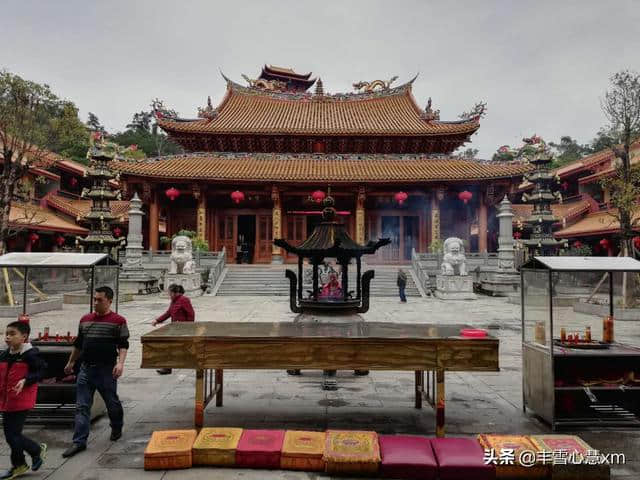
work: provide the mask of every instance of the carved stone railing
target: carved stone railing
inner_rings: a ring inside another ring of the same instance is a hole
[[[224,246],[220,252],[214,252],[218,254],[216,260],[215,264],[210,268],[209,272],[208,285],[211,290],[215,285],[216,285],[222,274],[224,270],[226,262],[226,250]]]

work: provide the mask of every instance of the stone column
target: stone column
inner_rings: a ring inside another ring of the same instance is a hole
[[[153,188],[150,193],[149,210],[149,250],[159,250],[159,207],[158,203],[157,192]]]
[[[142,218],[144,214],[141,208],[142,202],[136,192],[130,202],[130,208],[128,212],[129,219],[126,252],[126,262],[122,269],[127,270],[142,270],[142,252],[143,248],[142,241]]]
[[[273,202],[272,215],[272,238],[275,239],[282,238],[281,199],[278,187],[274,185],[272,188],[272,192],[271,197]],[[275,244],[272,244],[272,264],[279,264],[283,263],[283,258],[281,248],[276,246]]]
[[[513,216],[512,207],[506,194],[500,204],[497,216],[499,220],[498,255],[500,269],[510,270],[514,269],[514,250],[513,227]]]
[[[439,197],[445,193],[439,188],[433,192],[431,199],[431,243],[440,240],[440,216]]]
[[[365,206],[364,206],[366,197],[365,192],[365,187],[361,186],[358,190],[356,201],[356,214],[355,218],[356,224],[356,232],[355,239],[357,243],[361,244],[365,244]]]
[[[487,210],[486,199],[484,193],[480,192],[479,198],[478,217],[478,249],[479,253],[483,253],[487,252],[488,248],[487,236],[488,232],[488,227]]]

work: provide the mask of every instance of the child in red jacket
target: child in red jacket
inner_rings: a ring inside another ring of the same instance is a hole
[[[17,321],[8,324],[6,328],[5,339],[8,348],[0,353],[0,409],[2,413],[4,434],[7,442],[11,449],[11,458],[12,468],[0,474],[0,479],[13,479],[28,472],[29,468],[26,462],[24,452],[28,452],[32,459],[31,470],[36,471],[42,466],[46,454],[47,446],[43,443],[39,444],[21,434],[28,411],[35,406],[37,391],[37,383],[41,378],[46,367],[45,362],[39,357],[37,348],[32,347],[28,340],[30,328],[28,323]]]

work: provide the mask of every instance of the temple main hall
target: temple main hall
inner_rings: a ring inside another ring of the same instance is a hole
[[[396,79],[354,83],[354,92],[327,94],[321,79],[287,69],[265,65],[255,80],[244,75],[246,86],[224,77],[227,92],[216,107],[210,98],[194,119],[179,118],[164,111],[156,112],[158,125],[188,153],[138,161],[114,161],[127,199],[136,190],[148,207],[143,242],[148,249],[160,249],[160,238],[170,236],[182,229],[192,230],[216,252],[224,247],[230,260],[241,257],[249,263],[293,262],[297,260],[273,244],[273,239],[283,238],[292,246],[304,241],[321,219],[321,202],[328,193],[335,199],[336,208],[350,235],[359,243],[390,237],[391,245],[379,250],[369,263],[408,263],[413,252],[428,252],[449,236],[462,237],[470,251],[485,252],[497,249],[495,207],[505,194],[513,190],[528,167],[522,164],[481,162],[455,154],[479,128],[484,106],[480,103],[456,120],[443,121],[429,98],[421,108],[411,92],[415,79],[394,86]]]

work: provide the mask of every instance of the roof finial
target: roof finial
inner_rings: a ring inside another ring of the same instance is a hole
[[[321,79],[322,78],[318,78],[316,82],[315,95],[318,96],[323,96],[324,94],[323,83]]]

